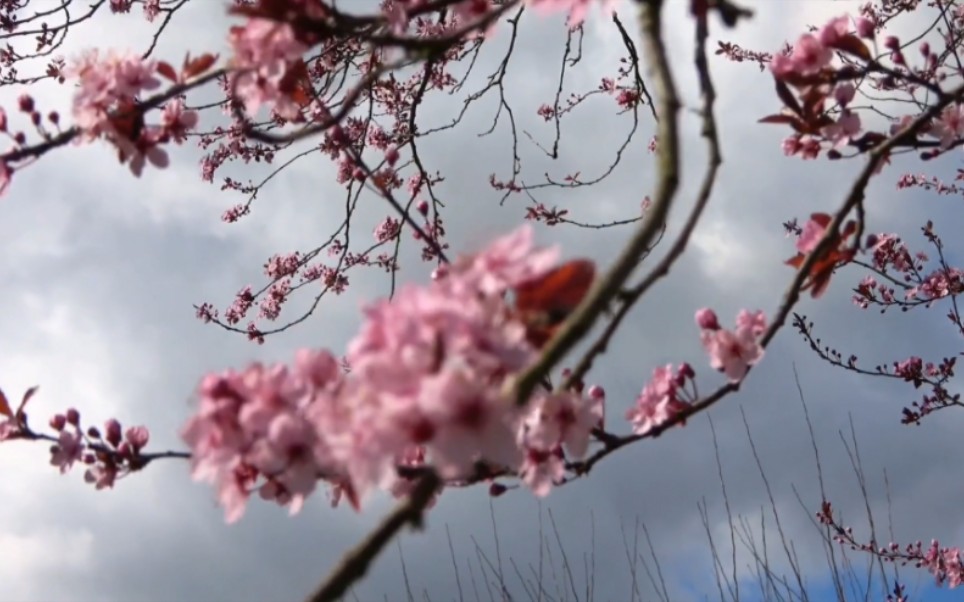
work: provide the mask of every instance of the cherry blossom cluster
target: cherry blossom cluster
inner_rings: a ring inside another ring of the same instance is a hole
[[[54,435],[48,435],[35,432],[29,425],[25,407],[37,390],[35,386],[26,392],[17,410],[13,411],[4,394],[0,390],[0,442],[24,439],[52,441],[50,464],[58,468],[62,474],[66,473],[78,462],[87,466],[84,475],[84,480],[99,489],[112,488],[116,479],[144,467],[154,456],[142,453],[149,440],[149,430],[144,426],[131,427],[125,430],[118,420],[111,418],[104,423],[103,431],[94,426],[83,427],[79,411],[71,407],[65,413],[54,415],[49,422],[49,426]]]
[[[376,302],[365,310],[363,327],[349,346],[345,362],[348,373],[328,351],[300,351],[293,367],[254,365],[244,370],[205,377],[200,388],[200,408],[182,432],[192,452],[193,478],[214,483],[229,522],[238,519],[251,492],[297,511],[322,479],[331,485],[335,501],[345,494],[355,507],[375,488],[404,493],[414,467],[429,465],[446,481],[473,481],[506,471],[517,475],[539,495],[545,495],[563,474],[566,456],[581,457],[587,450],[591,430],[602,423],[602,396],[571,392],[538,394],[520,409],[504,391],[507,378],[529,365],[538,351],[527,341],[526,328],[503,298],[507,291],[546,272],[556,262],[556,250],[534,248],[530,229],[524,226],[477,255],[457,261],[427,286],[405,286],[389,301]]]
[[[876,52],[883,17],[869,10],[864,15],[852,18],[845,15],[832,19],[816,32],[803,34],[786,51],[773,54],[768,65],[777,82],[777,92],[785,107],[781,113],[762,118],[761,122],[790,125],[796,132],[782,144],[785,155],[813,159],[826,149],[828,158],[841,158],[844,150],[867,151],[887,136],[881,131],[865,131],[860,113],[851,107],[861,81],[878,93],[904,87],[909,91],[922,87],[938,93],[940,84],[949,74],[939,68],[946,57],[934,52],[926,41],[919,44],[922,66],[910,66],[901,41],[895,36],[883,36],[881,55],[875,57],[866,42],[871,41]],[[921,133],[938,141],[936,150],[923,152],[922,158],[930,158],[961,143],[964,132],[963,107],[958,101],[947,106]],[[916,116],[905,115],[891,122],[889,133],[894,134],[909,124]],[[835,55],[840,57],[840,66],[833,65]]]
[[[856,288],[853,300],[856,305],[865,309],[872,305],[881,307],[881,313],[892,307],[898,307],[905,312],[916,307],[929,307],[940,299],[953,299],[964,290],[964,271],[949,264],[944,252],[944,243],[934,229],[933,223],[928,223],[920,229],[936,253],[936,267],[928,269],[929,255],[921,250],[912,255],[903,241],[894,234],[880,234],[875,237],[875,243],[872,248],[873,260],[869,267],[874,273],[862,279]],[[953,305],[948,316],[959,329],[964,325]]]
[[[73,100],[74,125],[81,131],[78,142],[104,138],[117,147],[120,163],[128,163],[133,174],[139,177],[147,161],[159,168],[168,166],[169,158],[162,145],[169,142],[184,143],[186,133],[198,124],[197,112],[185,110],[182,98],[174,98],[165,103],[160,125],[147,126],[144,122],[145,107],[139,103],[141,93],[161,88],[160,75],[177,83],[188,77],[203,73],[213,64],[215,57],[206,55],[195,61],[186,60],[182,74],[178,75],[169,64],[144,59],[133,53],[107,52],[104,56],[95,48],[80,55],[66,71],[67,78],[77,79],[78,88]]]
[[[927,570],[934,576],[937,586],[946,585],[952,589],[964,584],[964,563],[962,563],[960,549],[956,547],[942,547],[938,540],[932,540],[929,546],[925,547],[920,541],[902,547],[894,542],[882,546],[872,540],[866,543],[859,542],[855,539],[852,528],[840,525],[834,517],[831,503],[825,500],[816,515],[818,521],[834,530],[834,540],[843,545],[849,545],[852,549],[869,553],[887,562],[899,563],[903,566],[910,564]]]

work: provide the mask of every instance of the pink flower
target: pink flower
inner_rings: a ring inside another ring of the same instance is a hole
[[[134,449],[138,451],[147,445],[149,438],[149,432],[147,428],[142,426],[137,427],[132,427],[127,430],[125,434],[125,439]]]
[[[946,107],[942,112],[939,118],[933,124],[927,133],[932,136],[941,139],[940,149],[946,150],[955,144],[954,143],[964,135],[964,105],[955,103]]]
[[[724,373],[731,382],[739,382],[745,375],[748,369],[762,358],[764,351],[757,341],[765,332],[767,326],[764,314],[759,311],[752,313],[742,309],[737,318],[737,327],[735,332],[720,328],[714,330],[704,329],[701,333],[701,343],[710,357],[710,366]]]
[[[576,394],[537,395],[521,408],[503,393],[506,378],[529,366],[537,352],[528,341],[526,326],[515,317],[504,296],[509,289],[552,268],[557,251],[534,248],[531,230],[524,226],[474,256],[463,258],[448,267],[444,275],[423,286],[403,286],[391,300],[382,300],[365,307],[363,327],[347,347],[348,374],[328,351],[299,351],[294,367],[253,365],[242,371],[208,376],[201,382],[199,410],[181,432],[192,451],[192,477],[214,484],[228,521],[240,519],[251,492],[297,511],[321,480],[329,483],[334,500],[345,494],[356,508],[373,488],[402,492],[410,485],[398,473],[398,466],[431,465],[445,480],[460,479],[474,475],[480,462],[496,471],[517,472],[539,495],[546,493],[564,472],[563,450],[580,457],[588,448],[590,432],[602,422],[603,396],[599,390],[586,398]],[[252,300],[250,291],[241,291],[238,313],[246,311]]]
[[[829,64],[833,56],[832,51],[811,34],[803,34],[794,47],[791,57],[795,70],[802,75],[809,75],[817,72]]]
[[[553,486],[560,482],[565,477],[565,466],[559,450],[549,451],[534,449],[529,449],[526,454],[525,459],[520,469],[521,478],[536,496],[543,497],[549,494]]]
[[[737,329],[746,329],[755,337],[759,337],[763,335],[767,328],[767,321],[762,311],[750,312],[744,309],[739,312],[736,319]]]
[[[873,39],[875,35],[875,25],[872,21],[864,17],[859,17],[855,19],[855,26],[857,34],[861,37],[867,39]]]
[[[531,280],[548,271],[558,261],[559,251],[556,247],[538,250],[533,249],[533,229],[526,224],[507,235],[496,240],[480,253],[463,261],[459,268],[464,273],[461,279],[467,285],[477,287],[482,294],[491,294],[504,291],[509,288],[526,281]]]
[[[845,107],[854,99],[856,90],[852,83],[848,82],[844,82],[837,85],[834,89],[834,97],[835,99],[841,107]]]
[[[232,81],[234,91],[244,104],[248,114],[254,116],[261,106],[268,103],[275,103],[275,108],[279,115],[286,119],[294,119],[299,113],[299,107],[292,102],[289,93],[280,89],[284,77],[307,50],[307,46],[296,39],[294,31],[289,24],[252,17],[243,27],[232,28],[228,39],[234,51],[234,64],[240,71]]]
[[[73,463],[81,459],[82,453],[85,447],[81,434],[73,430],[65,429],[60,432],[57,444],[52,447],[50,464],[59,467],[61,473],[65,473],[72,467]]]
[[[162,116],[162,128],[163,132],[171,137],[175,142],[179,144],[185,141],[187,132],[195,128],[199,119],[196,111],[184,111],[184,102],[182,98],[175,98],[165,104]]]
[[[842,38],[850,33],[850,24],[848,16],[844,15],[839,17],[833,18],[819,31],[819,40],[822,45],[830,47],[834,47]]]
[[[116,466],[112,464],[105,464],[101,463],[93,466],[86,470],[84,474],[84,480],[88,483],[94,484],[96,490],[101,490],[107,488],[112,488],[116,479],[118,472]]]
[[[385,242],[396,237],[400,229],[400,221],[391,217],[386,217],[376,228],[374,231],[374,236],[377,242]]]
[[[574,393],[548,394],[540,397],[532,403],[532,410],[526,420],[521,434],[525,446],[548,450],[561,445],[573,456],[577,458],[583,457],[587,451],[592,429],[598,426],[602,418],[602,401],[604,397],[597,393],[598,397],[586,399]]]
[[[626,418],[633,424],[633,432],[641,435],[664,424],[673,417],[687,405],[677,398],[678,386],[672,363],[653,369],[652,379],[645,385],[632,408],[626,414]]]
[[[861,123],[859,115],[844,108],[840,114],[837,121],[830,125],[823,127],[821,132],[828,140],[832,142],[834,148],[839,148],[849,143],[861,130]]]

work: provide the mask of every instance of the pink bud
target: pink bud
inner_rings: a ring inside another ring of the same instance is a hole
[[[680,365],[677,373],[687,379],[695,378],[695,372],[691,365],[685,362]]]
[[[78,411],[74,407],[67,410],[66,416],[66,420],[70,425],[78,426],[80,421],[80,416]]]
[[[125,434],[125,438],[135,450],[139,450],[146,446],[149,440],[149,432],[147,428],[143,426],[136,427],[132,427],[127,430]]]
[[[600,400],[605,399],[605,391],[602,386],[596,385],[591,385],[588,390],[587,393],[590,398],[596,400]]]
[[[423,215],[427,215],[429,208],[428,202],[423,199],[418,202],[416,207],[419,212]]]
[[[721,328],[718,322],[718,319],[715,313],[709,308],[698,309],[695,315],[697,325],[702,329],[715,331]]]
[[[507,488],[506,486],[500,483],[492,483],[490,486],[489,493],[491,497],[497,497],[501,495],[506,492]]]
[[[132,454],[132,449],[128,442],[124,441],[116,448],[119,454],[124,457],[130,457]]]
[[[399,152],[396,146],[391,146],[386,150],[385,157],[386,161],[389,166],[394,166],[399,158]]]
[[[842,107],[846,107],[853,99],[855,95],[855,89],[853,85],[849,83],[841,83],[834,90],[834,98]]]
[[[115,447],[120,444],[122,437],[122,427],[118,420],[112,418],[105,422],[106,440],[109,444]]]
[[[892,51],[898,51],[900,48],[900,42],[898,37],[890,35],[886,37],[884,41],[884,47]]]
[[[875,35],[875,27],[872,21],[864,17],[860,17],[855,20],[855,26],[857,34],[861,37],[867,39],[873,39]]]
[[[65,427],[66,423],[66,419],[64,415],[60,414],[56,414],[50,419],[49,424],[51,428],[57,431],[61,431]]]
[[[0,108],[0,132],[7,132],[7,115],[4,109]]]
[[[922,56],[927,57],[930,55],[930,47],[928,43],[926,42],[922,42],[920,46],[920,51],[922,55]]]
[[[439,280],[445,277],[449,273],[445,265],[437,267],[432,273],[430,277],[434,280]]]
[[[59,113],[55,111],[53,111],[49,113],[47,117],[50,122],[55,125],[59,125],[60,118]],[[5,127],[5,122],[4,125]]]
[[[893,51],[890,56],[892,62],[896,65],[904,65],[906,61],[904,55],[898,51]]]
[[[34,110],[34,101],[31,96],[25,94],[20,96],[18,100],[19,109],[25,113],[32,113]]]
[[[101,435],[99,430],[96,427],[92,426],[87,429],[87,436],[92,439],[100,439]]]

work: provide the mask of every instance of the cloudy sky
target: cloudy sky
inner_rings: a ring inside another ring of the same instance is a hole
[[[199,180],[198,149],[182,148],[169,168],[134,179],[104,144],[61,149],[19,173],[0,205],[0,278],[5,290],[0,306],[0,385],[11,398],[39,383],[32,411],[35,422],[73,405],[90,424],[110,418],[151,427],[151,449],[182,449],[176,431],[191,414],[193,389],[202,375],[255,361],[285,361],[304,345],[342,351],[359,324],[359,305],[387,293],[389,282],[376,272],[354,275],[350,294],[325,300],[309,321],[260,345],[195,319],[192,304],[208,300],[223,309],[240,287],[265,283],[260,265],[273,253],[312,248],[324,240],[341,218],[345,200],[327,160],[315,154],[297,162],[263,192],[249,217],[237,224],[222,223],[220,213],[243,199]],[[0,447],[0,599],[15,601],[300,600],[320,581],[346,548],[361,538],[392,504],[379,497],[358,515],[347,508],[331,509],[319,494],[293,519],[281,508],[253,501],[241,523],[227,526],[208,486],[191,483],[186,462],[162,462],[102,493],[83,483],[81,470],[62,477],[49,465],[45,444],[8,443]],[[588,572],[595,600],[630,600],[635,571],[641,600],[659,599],[643,565],[656,570],[640,527],[647,527],[671,600],[718,600],[710,548],[697,504],[705,504],[710,531],[731,573],[730,533],[707,415],[682,428],[616,453],[585,479],[562,488],[541,502],[522,489],[491,501],[483,487],[444,492],[423,533],[407,534],[378,561],[370,577],[354,591],[360,601],[410,599],[452,600],[497,599],[498,567],[514,599],[525,599],[540,565],[549,599],[586,599]],[[709,412],[715,427],[731,513],[761,546],[763,531],[775,570],[787,571],[768,496],[742,421],[745,415],[779,515],[814,600],[831,591],[824,552],[810,519],[821,498],[813,453],[793,375],[796,366],[811,415],[828,495],[862,537],[868,535],[863,499],[841,439],[853,421],[867,479],[867,495],[879,529],[891,528],[899,541],[964,540],[958,456],[961,414],[948,411],[916,428],[899,425],[900,410],[915,394],[909,387],[853,376],[821,363],[792,330],[784,330],[742,389]],[[686,255],[635,312],[589,380],[607,387],[611,428],[624,431],[618,420],[658,364],[685,361],[695,364],[703,391],[720,384],[700,349],[692,312],[709,304],[729,324],[740,307],[773,312],[792,273],[781,261],[794,253],[779,224],[839,204],[858,164],[788,160],[778,150],[784,130],[755,123],[779,107],[768,78],[754,67],[713,60],[725,164],[713,202]],[[551,142],[553,131],[535,112],[553,98],[565,34],[561,20],[525,15],[505,85],[519,128],[524,177],[529,181],[576,172],[598,174],[610,162],[632,122],[605,96],[594,97],[565,121],[560,158],[548,162],[531,140]],[[491,96],[472,107],[461,126],[422,142],[422,159],[446,176],[438,191],[448,205],[447,228],[454,252],[469,252],[518,224],[527,204],[514,196],[501,207],[488,175],[511,170],[511,138],[504,120],[490,137],[480,138],[499,106]],[[839,275],[824,300],[800,304],[828,343],[872,366],[918,353],[935,360],[955,350],[939,310],[890,317],[859,310],[849,302],[853,272]],[[653,183],[653,159],[646,149],[654,125],[646,112],[620,169],[598,186],[574,191],[540,190],[538,200],[570,209],[572,219],[595,224],[634,216]],[[896,163],[872,187],[867,201],[871,231],[899,231],[919,249],[919,226],[930,216],[946,235],[963,226],[953,198],[894,190],[897,175],[920,167]],[[856,5],[852,1],[762,0],[752,4],[758,16],[734,32],[718,30],[712,36],[768,51]],[[683,2],[670,1],[666,29],[684,100],[684,181],[673,225],[691,202],[704,155],[693,111],[699,100],[691,64],[691,29]],[[228,21],[218,0],[192,0],[175,16],[154,55],[178,62],[186,49],[223,51]],[[582,63],[570,74],[567,91],[589,91],[614,72],[624,52],[614,25],[597,11],[589,15]],[[151,28],[136,11],[130,15],[102,14],[71,34],[63,54],[102,44],[142,51]],[[567,256],[590,256],[603,263],[614,257],[629,230],[591,230],[539,227],[540,241],[559,243]],[[743,600],[760,600],[748,551],[737,532],[736,563]],[[501,26],[469,83],[478,86],[503,56],[508,28]],[[51,84],[32,91],[41,109],[68,112],[70,89]],[[372,197],[362,197],[356,237],[364,237],[390,210]],[[931,588],[928,575],[905,569],[900,573],[914,599],[950,600]],[[460,99],[441,99],[423,111],[425,128],[444,123],[459,111]],[[631,549],[637,531],[641,561],[632,571],[624,540]],[[410,261],[402,278],[424,279],[427,269]],[[632,32],[633,6],[623,2],[619,13]],[[0,98],[10,113],[19,90],[7,89]],[[291,319],[310,299],[304,295],[284,314]],[[854,556],[858,574],[864,579],[865,558]],[[936,168],[952,175],[955,165],[947,160]],[[234,176],[263,177],[259,167]]]

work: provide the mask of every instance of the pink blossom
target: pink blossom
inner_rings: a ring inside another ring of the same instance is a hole
[[[748,369],[762,358],[764,351],[757,340],[765,333],[767,326],[766,319],[762,311],[752,312],[741,310],[736,319],[737,326],[734,332],[720,328],[717,323],[716,328],[703,328],[701,335],[702,345],[710,357],[711,366],[725,374],[731,382],[739,382],[745,375]]]
[[[100,463],[93,466],[87,469],[84,474],[84,480],[88,483],[94,484],[96,490],[101,490],[107,488],[112,488],[118,474],[116,466],[112,464],[104,464]]]
[[[534,401],[522,433],[523,441],[526,446],[549,450],[561,445],[572,455],[577,458],[583,457],[587,451],[592,429],[598,426],[602,417],[602,397],[586,399],[574,393],[547,394]]]
[[[815,73],[828,65],[833,57],[832,51],[823,44],[817,38],[810,34],[804,34],[799,39],[794,48],[790,58],[793,62],[796,71],[802,75],[807,75]]]
[[[344,374],[331,353],[300,351],[294,367],[252,365],[244,371],[210,375],[201,382],[199,410],[181,432],[192,450],[192,477],[215,484],[228,521],[239,519],[251,492],[297,511],[320,479],[331,484],[335,500],[346,492],[355,506],[373,489],[405,489],[396,470],[400,462],[425,461],[445,479],[468,478],[480,461],[496,470],[516,471],[541,494],[547,490],[565,467],[557,456],[563,448],[578,457],[587,451],[590,431],[601,423],[603,398],[597,394],[585,399],[575,394],[536,396],[521,408],[503,394],[504,379],[529,365],[537,353],[528,341],[526,327],[512,315],[504,297],[508,289],[553,267],[556,251],[534,248],[531,231],[526,226],[496,241],[477,255],[456,260],[443,276],[425,286],[403,286],[391,300],[378,301],[365,308],[363,326],[348,347],[349,374]],[[246,311],[252,300],[250,291],[241,291],[237,313]]]
[[[520,469],[520,475],[524,483],[539,497],[543,497],[549,494],[553,486],[560,482],[565,477],[565,466],[561,454],[558,450],[550,451],[535,449],[529,449],[526,454],[524,461]]]
[[[840,39],[850,33],[850,22],[848,17],[845,15],[831,19],[819,32],[819,41],[823,46],[833,47],[839,43]]]
[[[280,89],[283,78],[307,50],[307,46],[297,39],[291,25],[253,17],[244,26],[231,28],[229,41],[234,51],[234,64],[240,71],[232,80],[235,92],[242,101],[248,114],[253,116],[263,104],[272,103],[280,116],[286,119],[294,119],[300,112],[299,107],[292,102],[288,92]]]
[[[652,378],[643,388],[634,405],[626,414],[626,418],[632,423],[634,434],[645,434],[655,428],[662,426],[687,406],[677,397],[678,385],[672,364],[667,364],[653,370]]]
[[[381,243],[391,240],[397,236],[401,225],[399,220],[391,217],[387,217],[374,229],[374,236],[377,242]]]
[[[862,127],[859,114],[851,111],[843,108],[836,122],[822,128],[821,132],[828,140],[832,142],[834,148],[839,148],[847,144],[860,133]]]
[[[964,135],[964,105],[956,103],[946,107],[942,112],[939,118],[933,124],[927,133],[932,136],[940,139],[941,143],[940,148],[945,151]]]
[[[79,432],[69,429],[65,429],[60,432],[57,443],[51,450],[51,457],[50,464],[59,467],[61,473],[66,473],[76,461],[80,460],[85,447],[82,436]]]
[[[837,85],[834,89],[834,97],[835,99],[841,107],[845,107],[852,101],[855,96],[856,90],[852,83],[848,82],[844,82]]]
[[[744,309],[739,312],[736,319],[736,324],[738,329],[746,329],[755,337],[759,337],[763,335],[767,328],[767,321],[762,311],[750,312]]]
[[[855,19],[855,26],[857,34],[861,37],[867,39],[873,39],[875,35],[875,26],[873,22],[865,17],[859,17]]]
[[[501,291],[536,277],[546,272],[558,259],[559,251],[556,247],[538,250],[533,249],[533,229],[528,225],[523,225],[511,233],[496,240],[482,252],[467,260],[469,264],[458,268],[464,272],[463,279],[467,285],[477,286],[479,291],[485,294],[490,294]]]

